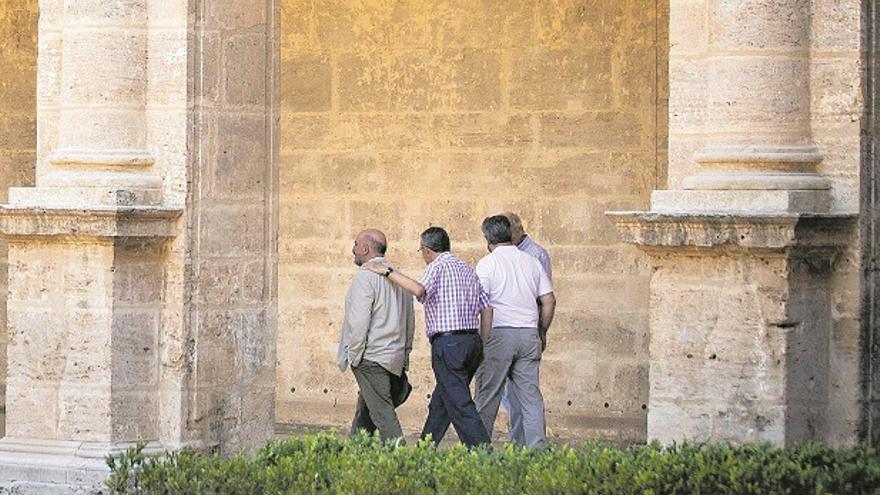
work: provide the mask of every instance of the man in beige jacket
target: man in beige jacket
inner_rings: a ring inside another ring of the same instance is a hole
[[[365,269],[358,269],[346,297],[345,314],[337,359],[341,370],[351,367],[359,388],[356,413],[352,425],[352,434],[361,428],[371,433],[378,429],[382,440],[404,438],[392,399],[392,383],[399,378],[408,367],[414,331],[413,297],[398,286],[389,282],[387,278]],[[383,262],[387,244],[384,233],[374,229],[367,229],[357,234],[352,251],[355,265],[360,266],[369,261]]]

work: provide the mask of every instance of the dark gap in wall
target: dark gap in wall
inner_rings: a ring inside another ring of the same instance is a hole
[[[880,214],[878,210],[878,186],[880,182],[880,166],[877,149],[880,144],[880,127],[877,122],[880,111],[880,89],[878,83],[880,61],[878,57],[878,31],[880,24],[877,0],[864,0],[862,6],[862,21],[864,69],[863,82],[865,105],[862,121],[860,201],[860,234],[862,255],[861,308],[862,382],[863,399],[862,422],[860,432],[861,442],[880,448],[880,325],[880,302],[878,298],[878,284],[880,277]]]

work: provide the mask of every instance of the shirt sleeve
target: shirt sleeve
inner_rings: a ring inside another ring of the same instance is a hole
[[[406,313],[405,349],[404,368],[405,371],[409,369],[409,361],[413,341],[415,326],[414,311],[412,299],[411,297],[407,297],[404,306]]]
[[[540,296],[553,292],[554,290],[552,281],[551,281],[549,273],[541,266],[540,262],[536,259],[535,261],[539,269],[539,273],[538,294]]]
[[[480,291],[480,300],[481,310],[488,306],[492,290],[491,281],[491,275],[492,269],[490,261],[485,256],[476,264],[475,271],[479,279],[481,288]],[[485,300],[485,306],[484,303],[484,298]]]
[[[431,263],[427,267],[424,273],[418,282],[425,288],[425,294],[419,301],[423,304],[431,299],[436,291],[436,284],[438,277],[439,265],[435,263]]]
[[[355,276],[346,298],[345,322],[343,331],[347,333],[347,346],[346,351],[350,365],[356,367],[360,364],[366,347],[367,336],[371,321],[374,296],[372,285],[369,279],[372,275],[365,271],[359,270]]]
[[[486,308],[490,306],[489,303],[489,298],[488,293],[482,288],[482,284],[481,282],[479,293],[479,308],[481,311]]]

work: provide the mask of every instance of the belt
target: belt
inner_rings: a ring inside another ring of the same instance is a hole
[[[436,339],[443,336],[450,335],[476,334],[478,333],[476,329],[464,329],[460,330],[456,330],[444,332],[440,332],[433,335],[429,338],[429,342],[433,344]]]

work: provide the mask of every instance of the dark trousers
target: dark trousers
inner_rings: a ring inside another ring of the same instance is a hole
[[[402,438],[403,434],[391,397],[391,386],[393,375],[378,364],[367,360],[362,360],[358,367],[351,367],[359,387],[357,406],[351,429],[352,435],[360,429],[372,433],[378,429],[382,440]]]
[[[490,442],[489,436],[478,413],[470,391],[470,384],[482,359],[482,341],[476,333],[469,334],[442,334],[434,338],[431,345],[432,365],[436,382],[428,408],[428,415],[421,435],[422,439],[430,433],[435,443],[439,444],[448,429],[451,421],[462,443],[471,446]]]

